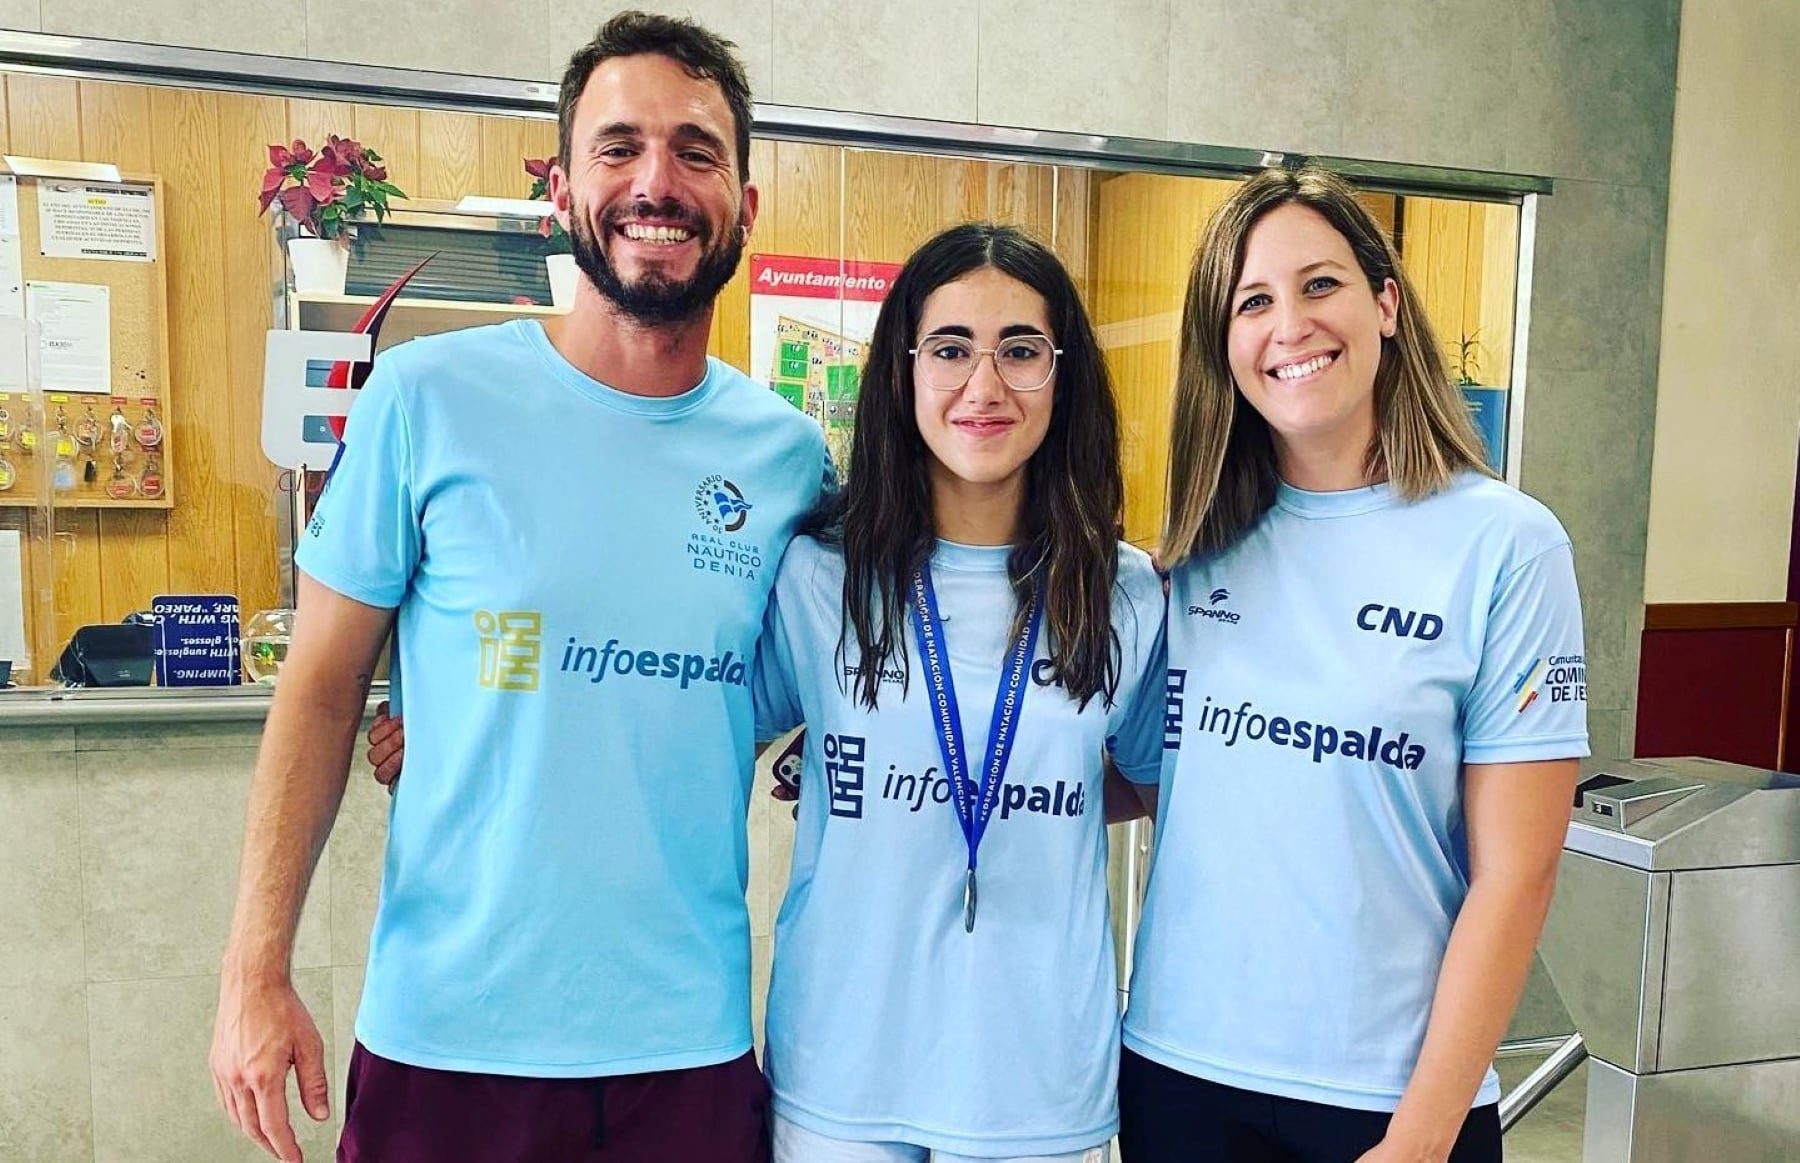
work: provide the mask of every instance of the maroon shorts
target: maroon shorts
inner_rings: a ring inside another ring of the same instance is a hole
[[[358,1042],[353,1052],[345,1097],[345,1124],[337,1155],[338,1163],[769,1163],[768,1087],[750,1052],[725,1064],[670,1071],[595,1078],[544,1079],[445,1071],[402,1064],[375,1055]]]

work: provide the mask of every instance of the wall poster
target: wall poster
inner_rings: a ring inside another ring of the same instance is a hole
[[[761,254],[751,256],[750,373],[757,381],[773,389],[820,424],[840,473],[847,467],[851,432],[864,358],[880,305],[901,268],[898,264]]]

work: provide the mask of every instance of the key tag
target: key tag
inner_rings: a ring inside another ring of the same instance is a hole
[[[68,491],[74,488],[76,481],[76,470],[71,458],[58,455],[53,473],[52,483],[54,488],[59,491]]]
[[[135,433],[138,444],[146,450],[157,448],[161,443],[164,433],[163,427],[154,410],[146,410],[145,418],[137,427]]]
[[[110,450],[116,454],[122,454],[127,451],[131,437],[131,425],[120,409],[115,408],[109,420],[110,430],[108,441]]]
[[[4,407],[0,407],[0,442],[9,441],[11,436],[11,419],[9,411]]]
[[[20,421],[15,433],[16,441],[23,455],[31,455],[35,453],[39,442],[38,433],[26,421]]]
[[[17,481],[17,473],[11,462],[3,456],[0,456],[0,492],[9,491]]]
[[[156,498],[161,496],[163,488],[160,459],[153,455],[147,458],[147,462],[139,481],[138,487],[143,496],[150,498]]]
[[[74,435],[77,442],[84,449],[96,449],[101,439],[101,428],[99,422],[95,416],[91,404],[86,409],[83,418],[77,424]]]
[[[56,458],[72,460],[77,453],[77,442],[68,429],[66,416],[60,406],[57,413],[56,429],[53,438],[53,451]]]
[[[136,486],[125,473],[123,456],[115,456],[113,462],[113,474],[106,487],[106,494],[117,501],[130,498],[136,490]]]

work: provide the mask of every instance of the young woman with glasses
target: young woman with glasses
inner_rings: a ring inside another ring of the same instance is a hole
[[[928,1159],[1103,1160],[1115,1128],[1117,998],[1107,892],[1103,757],[1111,739],[1118,764],[1150,779],[1161,761],[1160,583],[1146,555],[1116,541],[1122,490],[1115,405],[1096,339],[1069,276],[1050,250],[1011,227],[964,224],[931,238],[907,262],[883,306],[870,344],[845,487],[789,549],[778,575],[759,660],[760,734],[808,725],[790,886],[778,920],[766,1029],[777,1163],[909,1163]]]
[[[1582,627],[1569,539],[1549,510],[1495,478],[1394,248],[1347,183],[1325,171],[1270,171],[1247,182],[1215,214],[1200,245],[1188,287],[1176,394],[1165,563],[1173,569],[1168,631],[1170,753],[1162,768],[1155,854],[1123,1036],[1121,1149],[1129,1163],[1426,1163],[1499,1161],[1498,1083],[1490,1064],[1522,989],[1551,893],[1579,758],[1587,753]]]
[[[1146,554],[1116,540],[1122,496],[1116,405],[1092,328],[1067,272],[1049,249],[1013,227],[973,224],[950,228],[924,243],[904,265],[878,315],[859,395],[847,482],[807,523],[780,563],[759,652],[756,686],[759,738],[807,725],[790,885],[778,918],[766,1022],[775,1163],[1104,1162],[1117,1125],[1118,1008],[1107,884],[1105,755],[1137,779],[1153,779],[1162,759],[1162,586]],[[398,772],[398,723],[381,720],[370,737],[379,779]]]

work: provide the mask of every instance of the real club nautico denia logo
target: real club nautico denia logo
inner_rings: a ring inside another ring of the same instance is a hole
[[[535,611],[495,611],[477,610],[473,615],[479,646],[478,684],[484,689],[532,692],[539,690],[542,652],[542,613]]]
[[[713,474],[702,481],[695,491],[694,500],[696,511],[702,522],[712,531],[719,534],[736,533],[743,529],[753,507],[744,497],[737,485],[720,474]]]

